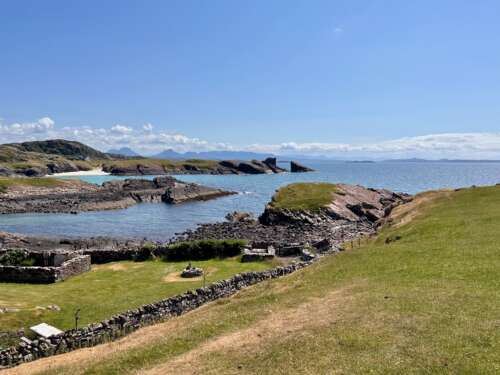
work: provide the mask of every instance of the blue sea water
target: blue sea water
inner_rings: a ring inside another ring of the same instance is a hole
[[[87,212],[76,215],[64,214],[21,214],[0,216],[0,230],[19,233],[48,236],[86,237],[91,236],[110,236],[124,238],[147,238],[153,240],[165,240],[172,237],[175,233],[194,228],[199,223],[220,222],[229,211],[250,211],[260,214],[276,189],[291,182],[312,181],[342,182],[411,193],[434,189],[465,187],[473,185],[493,185],[500,182],[500,163],[482,163],[462,162],[458,163],[434,162],[397,162],[355,163],[323,161],[319,162],[308,161],[303,163],[316,169],[316,172],[296,174],[289,173],[268,175],[189,175],[175,176],[182,180],[238,192],[240,194],[203,202],[192,202],[173,206],[165,204],[139,204],[128,209],[97,212]],[[107,180],[126,177],[102,176],[87,176],[81,178],[89,182],[100,184]]]

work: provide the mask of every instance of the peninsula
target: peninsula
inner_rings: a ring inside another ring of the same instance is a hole
[[[171,160],[111,154],[101,152],[79,142],[57,139],[55,140],[37,141],[7,144],[0,145],[0,176],[15,176],[38,177],[60,173],[97,170],[101,170],[112,175],[128,176],[145,175],[196,174],[269,174],[285,172],[287,170],[277,165],[276,157],[269,157],[262,161],[256,160],[245,161],[237,160],[201,160],[197,159],[177,160]],[[297,163],[291,163],[291,172],[308,172],[313,170],[302,166]]]

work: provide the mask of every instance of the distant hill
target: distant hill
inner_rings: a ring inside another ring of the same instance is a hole
[[[104,153],[90,147],[82,143],[75,141],[70,141],[59,139],[54,140],[36,141],[1,145],[0,147],[5,147],[5,146],[14,148],[22,152],[31,152],[44,154],[59,155],[81,160],[92,159],[107,159],[110,157]]]
[[[407,159],[392,159],[384,160],[384,162],[388,162],[399,163],[403,162],[424,163],[431,163],[435,162],[450,163],[500,163],[500,160],[492,160],[486,159],[482,160],[480,159],[476,160],[472,159],[435,159],[435,160],[416,158],[411,158]]]
[[[116,149],[112,149],[108,150],[108,154],[116,155],[120,155],[124,156],[133,157],[142,156],[130,148],[126,147],[121,147],[123,148]]]
[[[180,153],[175,151],[171,149],[169,149],[153,156],[153,158],[164,159],[191,159],[214,160],[262,160],[275,155],[271,154],[259,153],[243,151],[218,151],[196,152],[190,152]]]
[[[0,145],[0,175],[5,176],[17,175],[34,176],[42,176],[47,174],[63,172],[71,172],[81,170],[89,170],[97,167],[104,161],[113,159],[108,155],[79,142],[57,139],[53,140],[26,142],[6,144]]]

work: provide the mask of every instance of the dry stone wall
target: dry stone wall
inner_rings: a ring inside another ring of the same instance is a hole
[[[0,351],[0,369],[14,366],[41,358],[63,353],[85,347],[90,347],[122,337],[144,326],[154,324],[185,313],[209,302],[230,296],[244,288],[261,282],[290,274],[311,264],[313,262],[300,262],[259,272],[248,272],[236,275],[229,279],[213,283],[209,286],[191,291],[154,303],[142,306],[136,309],[127,311],[95,324],[79,329],[69,330],[47,339],[43,338],[34,341],[30,344],[23,342],[18,347],[13,347]]]
[[[0,266],[0,282],[30,283],[39,284],[53,283],[67,279],[69,277],[77,275],[90,270],[91,264],[91,257],[88,255],[76,255],[63,262],[58,267],[52,266]]]

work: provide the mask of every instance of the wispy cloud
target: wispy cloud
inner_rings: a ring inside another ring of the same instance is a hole
[[[2,143],[59,138],[80,141],[102,150],[126,146],[146,155],[151,154],[170,148],[180,151],[240,150],[252,151],[285,155],[296,154],[315,156],[321,155],[335,157],[350,157],[383,158],[406,157],[447,158],[471,158],[476,159],[491,158],[500,159],[500,133],[454,133],[423,135],[369,143],[301,142],[287,142],[276,144],[255,144],[240,146],[218,142],[212,142],[178,133],[159,130],[149,123],[138,126],[116,124],[106,128],[95,128],[86,126],[68,127],[57,127],[54,121],[47,116],[32,122],[4,124],[0,119],[0,139]]]
[[[340,35],[344,33],[344,28],[341,26],[336,26],[333,31],[335,35]]]

